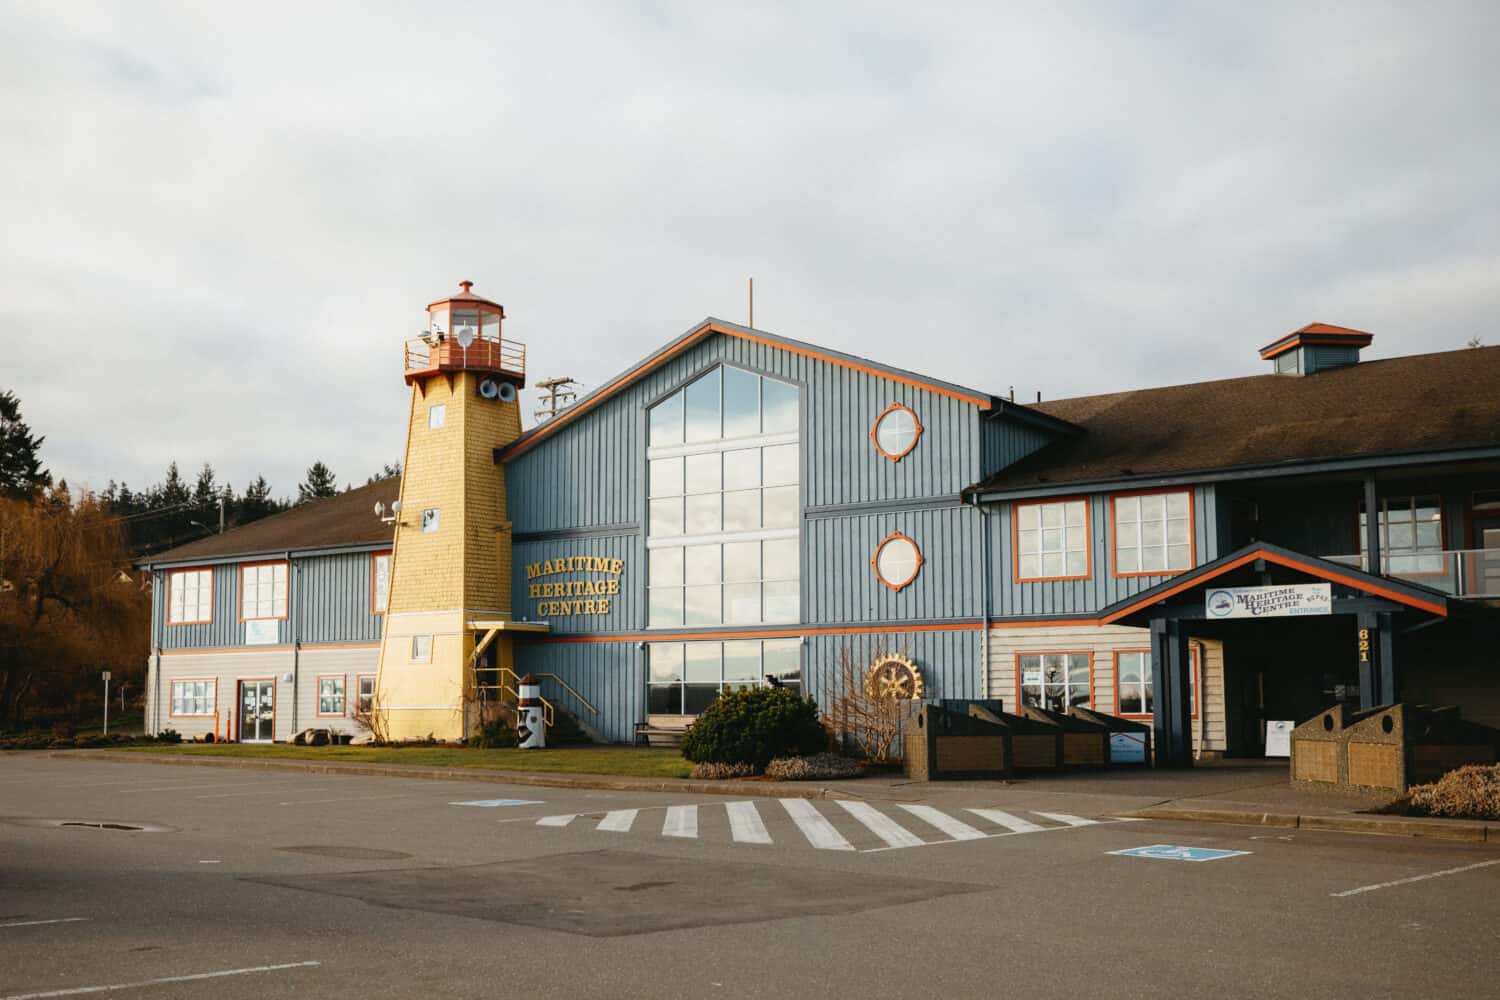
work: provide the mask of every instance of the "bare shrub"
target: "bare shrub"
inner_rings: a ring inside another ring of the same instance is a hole
[[[693,765],[690,774],[693,779],[708,780],[721,780],[754,776],[760,773],[759,769],[752,763],[744,762],[726,763],[710,762],[700,762]]]
[[[863,772],[858,762],[839,754],[823,753],[805,757],[778,758],[770,762],[765,772],[768,777],[789,781],[857,778]]]
[[[1412,787],[1408,793],[1412,811],[1432,816],[1486,820],[1500,820],[1500,765],[1470,765],[1451,771],[1434,783]]]
[[[371,744],[386,745],[390,743],[388,715],[381,706],[378,691],[372,695],[368,706],[362,707],[356,702],[353,718],[356,723],[369,731]]]
[[[891,694],[888,689],[869,683],[868,670],[856,664],[847,646],[840,649],[835,693],[830,697],[824,725],[846,745],[852,745],[865,759],[878,764],[890,763],[901,759],[895,750],[905,724],[918,702]],[[890,655],[885,650],[875,650],[870,663],[876,663]]]

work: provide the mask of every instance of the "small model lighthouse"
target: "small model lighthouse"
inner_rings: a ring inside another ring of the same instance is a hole
[[[477,635],[490,637],[483,654],[501,666],[512,666],[510,636],[492,631],[510,619],[510,526],[507,520],[504,472],[493,460],[494,449],[510,443],[521,434],[518,392],[525,384],[525,346],[502,338],[503,306],[472,293],[472,282],[462,281],[459,294],[429,304],[427,332],[405,344],[404,374],[411,396],[387,610],[383,632],[373,713],[380,733],[394,740],[432,736],[445,741],[466,737],[477,691],[472,663]]]

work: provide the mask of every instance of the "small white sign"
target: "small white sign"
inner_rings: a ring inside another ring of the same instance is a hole
[[[1023,671],[1023,677],[1022,682],[1023,686],[1041,686],[1043,682],[1043,671],[1039,669]]]
[[[1290,737],[1296,724],[1292,721],[1283,720],[1279,721],[1267,721],[1266,725],[1265,746],[1265,757],[1290,757]]]
[[[1236,588],[1214,588],[1205,592],[1206,616],[1210,619],[1227,619],[1331,614],[1331,584],[1296,584],[1280,586]]]
[[[273,619],[265,620],[249,620],[244,623],[245,629],[245,645],[273,645],[279,642],[279,620]]]
[[[1110,734],[1110,744],[1109,755],[1111,763],[1146,763],[1146,734],[1131,732],[1116,732]]]

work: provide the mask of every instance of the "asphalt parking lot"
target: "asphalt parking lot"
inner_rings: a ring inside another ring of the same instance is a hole
[[[1500,918],[1500,845],[1158,822],[1003,806],[979,788],[925,802],[850,802],[727,798],[88,761],[0,754],[0,999],[97,995],[154,997],[805,996],[856,993],[878,996],[1286,996],[1486,996],[1500,994],[1493,927]],[[1237,852],[1209,861],[1115,853],[1153,845]]]

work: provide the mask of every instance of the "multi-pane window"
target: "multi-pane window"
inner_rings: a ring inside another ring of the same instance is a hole
[[[1386,497],[1379,501],[1379,531],[1383,565],[1378,572],[1394,575],[1444,572],[1443,540],[1441,502],[1439,496]],[[1359,534],[1362,567],[1368,569],[1367,534],[1367,516],[1363,502],[1360,503]]]
[[[1086,499],[1017,504],[1015,508],[1017,575],[1019,580],[1078,577],[1088,576],[1088,507]]]
[[[1189,491],[1171,492],[1117,496],[1113,498],[1114,522],[1114,572],[1118,575],[1168,573],[1191,569],[1193,561],[1191,502]]]
[[[282,562],[243,566],[241,570],[241,618],[246,620],[286,618],[287,614],[287,564]]]
[[[649,624],[653,627],[798,621],[799,615],[799,560],[800,482],[798,391],[795,386],[729,366],[706,374],[655,405],[649,412]]]
[[[439,429],[445,427],[446,409],[446,404],[434,404],[428,408],[428,421],[430,429]]]
[[[773,677],[779,685],[801,693],[801,639],[783,639],[658,643],[649,643],[648,712],[652,714],[699,714],[718,697],[721,691],[767,684]]]
[[[216,703],[216,681],[210,680],[174,680],[171,685],[171,701],[170,716],[205,716],[214,714]]]
[[[1117,693],[1117,714],[1124,716],[1152,716],[1154,707],[1151,654],[1149,650],[1117,652],[1115,658]],[[1197,649],[1190,649],[1190,694],[1193,717],[1198,715],[1198,706],[1196,689],[1198,669]]]
[[[362,715],[369,714],[373,710],[376,682],[376,674],[362,674],[357,676],[356,712]]]
[[[878,451],[887,458],[897,462],[913,449],[923,429],[912,410],[900,404],[893,403],[880,414],[871,430],[870,435]]]
[[[386,552],[373,554],[371,562],[371,611],[375,614],[384,614],[388,609],[392,553]]]
[[[212,593],[213,573],[212,569],[174,571],[168,574],[168,624],[206,623],[212,620]]]
[[[432,640],[432,635],[413,635],[411,639],[410,660],[414,662],[427,662],[431,660]]]
[[[1058,712],[1066,712],[1073,705],[1088,706],[1091,702],[1090,680],[1091,672],[1091,654],[1078,652],[1060,652],[1056,653],[1025,653],[1017,655],[1017,667],[1019,675],[1020,699],[1023,704]]]
[[[321,676],[317,679],[318,693],[317,716],[343,716],[345,712],[345,677],[341,675]]]

